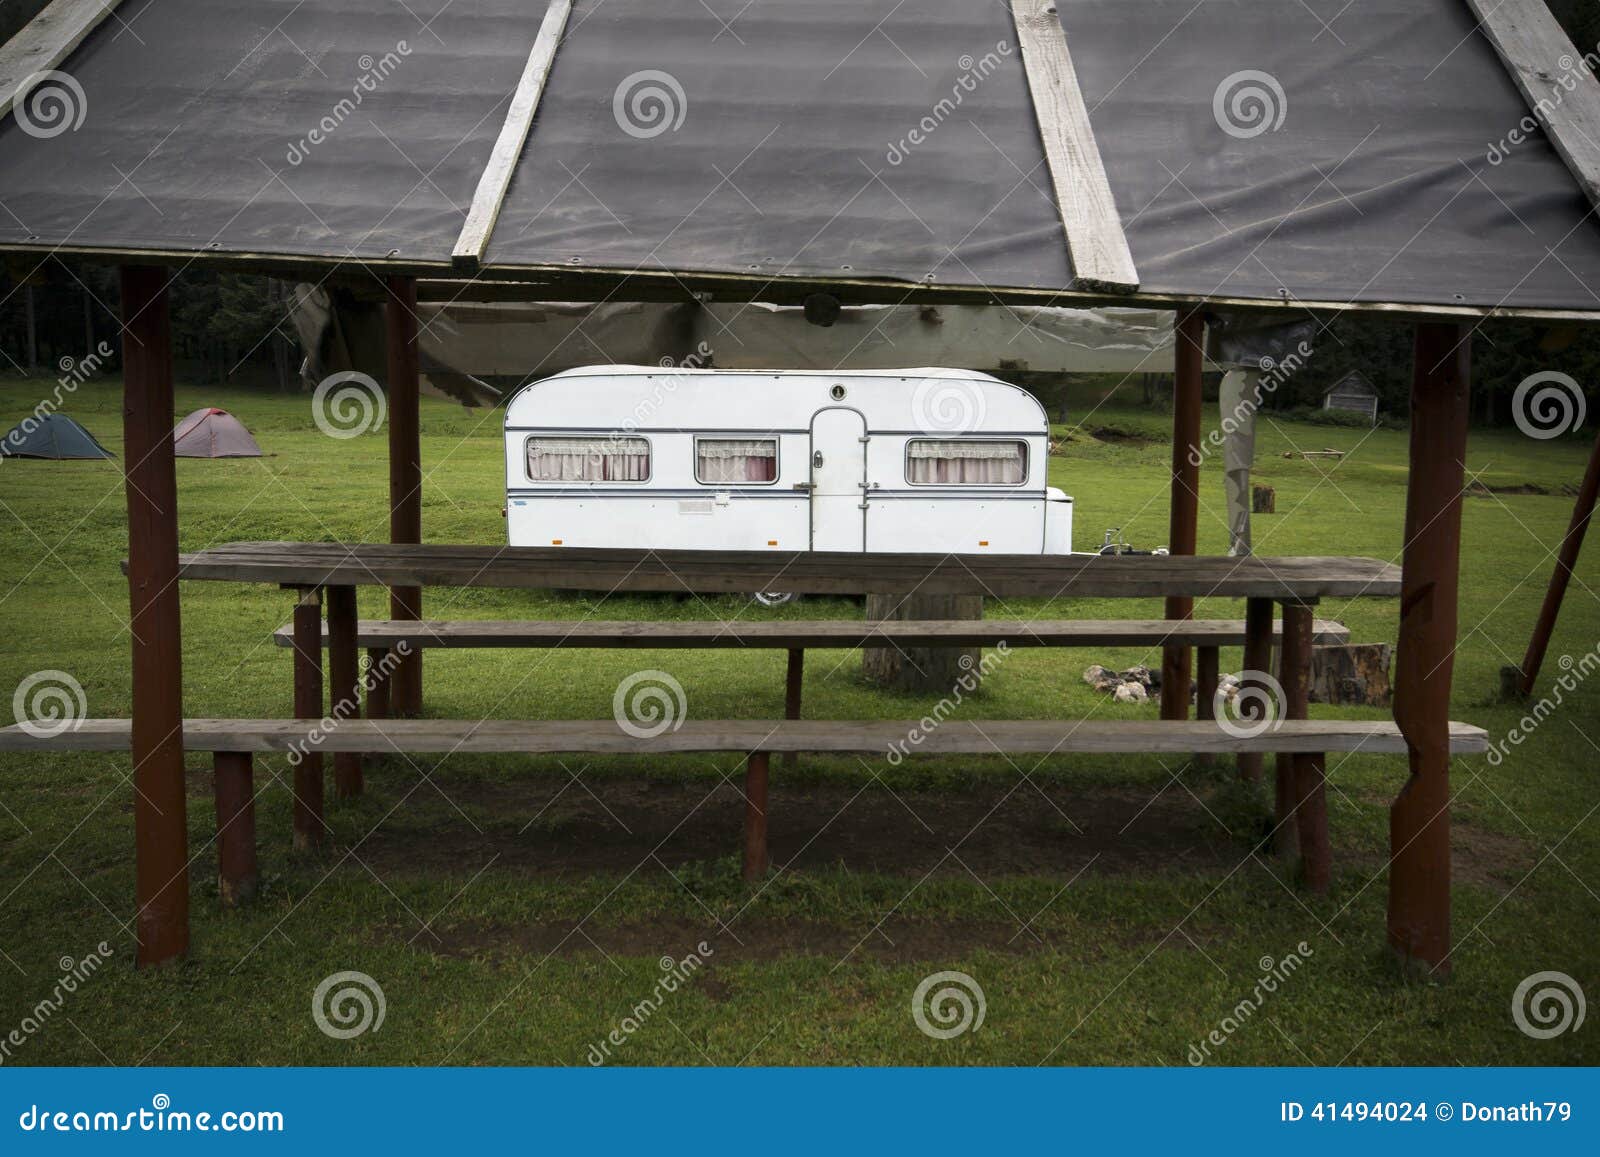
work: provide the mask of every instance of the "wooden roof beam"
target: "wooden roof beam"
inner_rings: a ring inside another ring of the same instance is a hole
[[[528,136],[571,10],[571,0],[551,0],[533,45],[501,130],[475,192],[467,217],[452,254],[454,268],[472,272],[479,268]]]
[[[1600,85],[1576,48],[1542,0],[1467,0],[1484,36],[1494,48],[1537,120],[1592,204],[1600,208]]]
[[[1066,35],[1059,20],[1055,0],[1011,0],[1024,67],[1072,265],[1074,289],[1131,293],[1138,289],[1138,277],[1068,49]]]
[[[83,40],[120,5],[121,0],[54,0],[9,40],[0,45],[0,119],[10,112],[25,81],[36,74],[57,69]]]

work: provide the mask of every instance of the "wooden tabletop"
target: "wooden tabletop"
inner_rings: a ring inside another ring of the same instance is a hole
[[[180,556],[180,577],[192,580],[263,582],[295,586],[351,585],[491,587],[711,593],[772,591],[811,594],[906,593],[1066,597],[1269,597],[1287,600],[1400,595],[1401,573],[1398,566],[1360,557],[1283,557],[930,554],[870,554],[778,551],[674,551],[425,544],[415,545],[282,542],[238,542]]]

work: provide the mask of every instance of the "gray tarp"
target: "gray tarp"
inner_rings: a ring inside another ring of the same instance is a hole
[[[960,0],[578,0],[488,255],[491,265],[845,278],[1052,290],[1070,285],[1070,272],[1007,5]],[[1600,230],[1564,164],[1541,137],[1490,156],[1528,111],[1460,0],[1060,0],[1060,13],[1145,291],[1185,295],[1597,309]],[[443,262],[449,254],[545,6],[508,0],[128,0],[64,65],[86,94],[85,118],[76,131],[36,140],[7,118],[0,131],[0,244]],[[1221,124],[1216,104],[1250,83],[1268,97],[1267,127]],[[628,132],[627,98],[653,86],[667,99],[668,127],[655,134],[644,95]]]

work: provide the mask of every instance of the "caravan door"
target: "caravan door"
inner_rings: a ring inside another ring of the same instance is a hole
[[[811,550],[864,552],[866,539],[866,422],[861,412],[847,407],[829,407],[815,413],[811,423],[810,508],[811,520]]]

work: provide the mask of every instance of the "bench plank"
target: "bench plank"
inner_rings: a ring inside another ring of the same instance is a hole
[[[767,648],[800,649],[853,648],[889,642],[906,645],[995,646],[1003,642],[1009,647],[1239,646],[1245,642],[1244,621],[1212,620],[898,620],[875,622],[852,620],[773,621],[769,620],[639,621],[559,620],[531,621],[483,620],[362,620],[357,627],[359,647],[391,647],[403,642],[418,648]],[[1320,644],[1348,643],[1349,629],[1334,621],[1318,620],[1313,625],[1313,640]],[[284,626],[274,633],[278,646],[293,647],[293,628]],[[1281,622],[1274,624],[1273,639],[1281,635]]]
[[[327,752],[392,753],[553,753],[794,752],[876,754],[906,747],[908,723],[899,721],[691,720],[652,738],[625,733],[614,720],[545,721],[347,720],[334,727],[312,748],[306,741],[313,722],[292,720],[186,719],[183,745],[190,751],[286,752],[295,746]],[[949,721],[928,732],[908,752],[918,754],[1348,752],[1395,754],[1407,751],[1398,727],[1391,721],[1285,721],[1253,738],[1230,735],[1212,721]],[[92,718],[57,736],[34,737],[15,725],[0,729],[0,751],[47,752],[74,751],[122,752],[130,749],[129,721]],[[1453,754],[1487,752],[1488,734],[1479,727],[1450,723]]]
[[[180,556],[180,577],[192,580],[266,582],[287,585],[354,585],[552,588],[713,593],[785,591],[807,594],[905,593],[988,595],[998,597],[1259,597],[1306,601],[1326,597],[1399,596],[1401,568],[1375,559],[1337,557],[1020,555],[957,555],[771,551],[683,551],[416,544],[368,544],[240,542]]]

